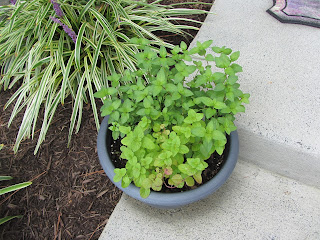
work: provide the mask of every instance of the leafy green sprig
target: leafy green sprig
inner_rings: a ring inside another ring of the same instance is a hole
[[[214,54],[206,53],[213,41],[198,42],[196,46],[189,51],[184,42],[172,49],[169,54],[164,46],[157,52],[147,46],[149,42],[145,41],[145,46],[136,56],[138,71],[125,71],[124,75],[114,74],[108,78],[112,86],[99,90],[94,96],[105,99],[101,112],[102,116],[110,115],[109,120],[110,128],[114,139],[121,138],[121,158],[127,160],[125,168],[115,169],[114,182],[122,181],[122,187],[127,187],[132,182],[140,189],[140,193],[143,198],[149,196],[151,189],[159,192],[164,184],[170,187],[181,188],[185,185],[192,186],[196,183],[202,183],[201,173],[208,167],[206,161],[215,151],[221,155],[227,142],[226,135],[237,129],[234,123],[236,113],[245,111],[243,104],[248,102],[249,95],[242,92],[239,88],[237,73],[242,71],[242,67],[235,63],[239,56],[239,52],[232,52],[229,48],[212,47]],[[192,61],[192,55],[199,54],[206,60],[206,65],[201,61]],[[220,71],[212,72],[211,61]],[[133,39],[133,43],[141,43],[140,39]],[[187,78],[192,74],[196,75],[191,79]]]

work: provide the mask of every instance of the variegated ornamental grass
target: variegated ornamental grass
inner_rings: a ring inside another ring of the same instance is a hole
[[[18,84],[18,88],[6,105],[14,104],[9,126],[20,111],[24,111],[23,119],[15,142],[14,151],[18,150],[20,144],[25,138],[34,137],[37,129],[37,121],[42,110],[43,112],[42,124],[35,152],[36,153],[44,139],[57,107],[64,104],[66,98],[71,95],[73,100],[73,111],[71,117],[69,131],[69,143],[73,133],[78,131],[81,125],[82,111],[84,104],[88,103],[91,105],[97,129],[99,129],[99,122],[96,104],[93,93],[103,87],[108,87],[107,77],[113,73],[123,73],[125,69],[135,70],[136,66],[134,56],[137,52],[137,45],[129,42],[132,37],[146,38],[150,39],[153,47],[164,45],[172,49],[172,45],[158,38],[154,33],[159,30],[183,35],[183,29],[196,29],[196,27],[178,24],[177,19],[192,22],[198,21],[184,18],[183,15],[207,13],[202,10],[175,8],[171,6],[161,5],[159,0],[154,2],[125,0],[88,0],[79,1],[57,0],[31,0],[25,1],[17,0],[14,5],[0,6],[0,58],[1,74],[0,87],[6,90]]]

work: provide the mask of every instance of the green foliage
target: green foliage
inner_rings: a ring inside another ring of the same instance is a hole
[[[0,195],[1,195],[14,191],[24,188],[32,184],[31,182],[23,182],[25,183],[21,183],[6,187],[7,188],[0,189]],[[3,177],[7,177],[5,176],[0,176]]]
[[[0,189],[0,195],[1,195],[14,191],[19,190],[28,186],[32,184],[32,182],[23,182],[25,183],[14,184],[16,185],[9,186],[5,188]],[[0,225],[15,218],[21,218],[22,216],[23,215],[19,215],[17,216],[9,216],[2,218],[0,218]],[[11,176],[0,176],[0,181],[9,180],[13,179],[12,178]]]
[[[5,188],[0,189],[0,195],[1,195],[14,191],[19,190],[28,186],[32,184],[32,182],[23,182],[25,183],[14,184],[16,185],[9,186]],[[15,218],[21,218],[22,216],[23,215],[20,215],[16,216],[8,216],[0,219],[0,225]],[[10,180],[13,178],[10,176],[0,176],[0,181]],[[0,149],[1,150],[3,146],[3,144],[0,144],[1,148]]]
[[[69,130],[69,143],[73,133],[78,131],[81,125],[82,111],[85,104],[90,104],[92,109],[97,129],[99,129],[99,122],[96,104],[93,93],[102,87],[108,85],[107,76],[117,73],[122,74],[125,69],[136,70],[136,64],[135,55],[138,51],[137,47],[144,45],[145,39],[150,39],[153,47],[162,45],[172,49],[174,47],[159,38],[153,33],[160,30],[177,34],[184,34],[183,29],[198,29],[192,26],[175,24],[180,20],[192,22],[196,21],[183,18],[182,15],[202,14],[207,11],[186,9],[176,9],[169,5],[161,5],[158,0],[148,4],[146,0],[141,1],[123,0],[83,0],[77,1],[57,0],[65,16],[59,18],[61,24],[73,30],[77,36],[76,44],[59,24],[48,17],[57,17],[51,2],[47,0],[35,0],[31,1],[17,1],[15,5],[0,6],[0,59],[1,71],[0,88],[7,89],[13,88],[16,84],[19,88],[7,103],[6,108],[11,104],[15,104],[9,123],[9,126],[20,111],[24,111],[24,115],[14,148],[16,153],[20,144],[25,138],[34,137],[37,130],[37,123],[39,115],[43,112],[43,118],[35,154],[45,137],[56,110],[60,103],[64,104],[69,95],[72,99],[73,108]],[[134,37],[140,37],[139,42],[133,43],[128,41]]]
[[[95,93],[95,97],[103,97],[104,105],[101,110],[103,115],[110,115],[109,122],[114,139],[121,138],[121,158],[127,160],[125,168],[115,170],[114,181],[122,181],[122,186],[126,188],[132,181],[140,190],[141,196],[145,198],[150,194],[150,190],[160,191],[164,183],[181,189],[185,184],[189,186],[202,182],[201,172],[208,167],[206,161],[215,151],[221,155],[224,150],[227,140],[226,135],[237,129],[234,124],[235,114],[245,110],[243,104],[248,102],[249,94],[244,94],[239,88],[236,73],[242,71],[241,67],[233,62],[239,57],[239,52],[232,53],[232,49],[215,47],[211,48],[218,55],[207,54],[207,50],[213,41],[208,41],[203,43],[197,43],[196,47],[188,51],[184,42],[172,49],[170,54],[161,46],[159,53],[147,46],[135,56],[139,68],[135,71],[126,71],[123,77],[113,76],[107,78],[112,82],[113,90],[103,89]],[[200,61],[194,61],[190,66],[184,60],[192,61],[192,54],[199,54],[207,60],[207,65]],[[212,69],[213,63],[217,68],[216,73]],[[189,75],[195,73],[193,79],[188,79]]]

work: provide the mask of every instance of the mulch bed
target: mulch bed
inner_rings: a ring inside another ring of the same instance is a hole
[[[9,129],[7,126],[13,106],[6,110],[3,110],[4,105],[16,89],[5,91],[0,90],[0,142],[6,146],[0,151],[0,175],[10,175],[15,179],[0,183],[0,187],[26,181],[33,181],[32,185],[13,194],[7,194],[0,197],[0,218],[4,216],[23,215],[22,219],[15,219],[0,226],[0,239],[42,239],[98,239],[114,208],[121,197],[121,193],[106,176],[101,167],[98,160],[96,145],[97,133],[90,105],[86,106],[83,112],[82,124],[79,133],[74,135],[68,149],[67,144],[67,139],[72,109],[72,102],[71,98],[64,106],[59,106],[56,112],[54,120],[46,136],[45,141],[36,155],[32,154],[36,145],[36,140],[26,140],[21,144],[18,153],[14,155],[12,150],[22,117],[21,113],[14,121]],[[158,35],[164,37],[173,44],[179,44],[181,39],[190,44],[192,37],[184,39],[180,36],[169,36],[159,33]],[[188,5],[200,9],[210,10],[210,5]],[[198,15],[191,18],[203,21],[206,16]],[[166,4],[185,1],[179,0],[164,0]],[[212,0],[205,0],[201,2],[212,2]],[[195,37],[196,31],[190,31]]]

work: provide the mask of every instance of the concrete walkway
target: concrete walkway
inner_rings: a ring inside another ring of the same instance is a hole
[[[208,16],[204,24],[201,28],[194,42],[212,39],[217,46],[225,45],[235,50],[239,50],[241,54],[239,61],[244,71],[239,78],[242,90],[251,94],[250,104],[246,106],[246,113],[237,116],[237,125],[239,130],[240,144],[240,157],[245,160],[256,164],[261,167],[315,186],[320,187],[320,56],[320,29],[302,25],[281,23],[266,12],[273,4],[273,0],[248,0],[244,1],[232,0],[216,0],[212,10],[213,14]],[[301,174],[302,169],[306,174]]]
[[[240,161],[230,179],[214,194],[204,200],[180,209],[170,210],[160,210],[145,205],[126,195],[121,198],[99,240],[147,239],[188,240],[209,240],[213,239],[226,240],[252,240],[320,240],[320,190],[303,184],[262,169],[252,164]]]
[[[212,39],[217,46],[225,45],[241,52],[239,64],[243,66],[244,71],[239,78],[242,90],[251,94],[251,104],[247,106],[247,112],[238,116],[237,124],[240,141],[240,161],[231,177],[221,189],[207,199],[181,209],[169,211],[153,209],[124,195],[114,211],[100,239],[233,239],[320,240],[320,94],[320,29],[301,25],[281,23],[266,12],[273,4],[273,0],[216,0],[211,10],[214,14],[209,15],[193,43]]]

